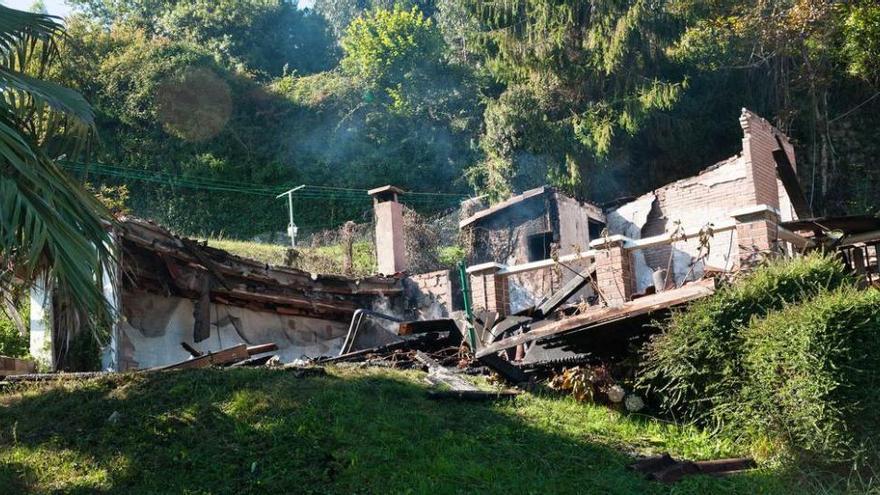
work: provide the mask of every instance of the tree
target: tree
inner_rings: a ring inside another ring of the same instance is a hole
[[[43,275],[53,282],[56,293],[70,301],[73,308],[92,319],[106,317],[108,310],[100,286],[100,272],[113,258],[110,238],[106,229],[111,217],[98,201],[57,167],[53,159],[63,155],[75,154],[86,141],[93,128],[93,114],[88,104],[78,93],[43,79],[59,55],[57,40],[64,35],[63,27],[53,18],[42,14],[27,13],[0,6],[0,150],[0,287],[6,292],[16,277],[31,281]]]
[[[700,79],[726,74],[742,73],[738,79],[740,106],[749,105],[773,120],[778,127],[792,134],[798,144],[799,169],[807,194],[816,212],[847,213],[857,203],[859,211],[877,207],[875,199],[857,200],[854,191],[866,189],[880,181],[879,170],[861,155],[872,156],[875,140],[867,134],[852,130],[876,127],[870,104],[880,102],[871,83],[876,81],[877,49],[880,36],[880,9],[872,1],[798,0],[766,0],[707,2],[677,0],[669,6],[686,21],[686,27],[670,53]]]
[[[261,78],[278,77],[286,72],[312,73],[332,68],[337,61],[338,55],[332,35],[323,17],[310,9],[300,10],[292,0],[72,0],[72,3],[105,26],[133,28],[144,33],[146,37],[192,43],[214,54],[221,65],[252,73]]]
[[[377,92],[380,98],[387,99],[391,108],[397,111],[406,111],[410,109],[419,93],[416,88],[422,89],[434,77],[439,77],[442,68],[441,51],[442,37],[432,22],[414,7],[410,10],[405,10],[398,6],[391,10],[380,9],[366,13],[350,24],[341,43],[345,54],[340,65],[344,71],[352,75]]]
[[[495,121],[494,129],[488,126],[482,145],[487,157],[473,172],[478,185],[497,197],[508,194],[522,174],[544,176],[553,183],[581,196],[588,194],[590,172],[619,156],[629,138],[636,134],[653,114],[671,109],[680,96],[687,82],[666,55],[665,50],[672,42],[674,20],[652,2],[641,0],[584,2],[578,1],[521,0],[509,2],[486,1],[464,2],[481,27],[476,36],[481,63],[512,97],[498,97],[488,109],[486,119]],[[535,122],[536,126],[502,127],[504,122]],[[534,106],[515,105],[523,98],[529,99]],[[543,171],[528,170],[536,166],[545,167]],[[512,103],[513,107],[499,108],[505,102]],[[501,145],[498,140],[507,140],[510,146]],[[547,133],[553,137],[548,140],[540,136]]]
[[[880,83],[880,6],[874,2],[862,1],[844,10],[844,36],[843,53],[847,62],[847,67],[850,74],[867,80],[876,85]]]
[[[408,10],[414,7],[428,16],[433,16],[436,0],[316,0],[314,4],[315,11],[323,17],[329,25],[337,40],[342,40],[351,22],[367,12],[373,10],[392,10],[396,7]]]

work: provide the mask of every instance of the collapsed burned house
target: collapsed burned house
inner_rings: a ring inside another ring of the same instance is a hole
[[[428,341],[450,348],[465,334],[478,359],[520,380],[523,371],[506,363],[505,358],[527,367],[536,363],[622,353],[633,339],[646,335],[645,324],[668,310],[714,293],[713,274],[733,272],[774,251],[793,253],[827,241],[828,230],[802,219],[810,214],[797,180],[793,147],[785,135],[762,118],[744,109],[739,120],[744,133],[741,152],[692,176],[658,188],[631,201],[604,209],[569,197],[550,187],[534,188],[495,206],[472,212],[460,221],[461,234],[473,261],[464,275],[453,269],[412,275],[407,269],[400,189],[390,186],[373,189],[378,271],[392,275],[360,279],[312,274],[288,268],[266,266],[172,234],[158,226],[135,218],[123,221],[115,234],[121,251],[115,284],[105,283],[108,299],[115,304],[120,317],[113,324],[111,341],[104,353],[104,368],[118,370],[161,366],[186,359],[190,354],[216,351],[232,345],[275,343],[282,362],[321,357],[346,360],[378,348],[398,349]],[[31,353],[51,361],[54,329],[50,298],[37,286],[31,304]],[[853,267],[876,272],[878,243],[865,244],[860,236],[876,234],[876,223],[862,222],[844,254]],[[432,320],[421,325],[401,323],[400,319]]]
[[[120,247],[115,286],[106,285],[107,296],[119,314],[103,357],[104,368],[116,370],[148,368],[184,360],[190,355],[180,344],[185,343],[204,352],[216,351],[234,344],[257,344],[272,342],[278,346],[278,354],[284,361],[333,354],[341,348],[353,314],[360,308],[370,308],[402,294],[402,285],[399,279],[383,277],[357,279],[309,273],[289,268],[268,266],[253,260],[241,258],[192,240],[176,236],[155,224],[135,218],[123,218],[114,233]],[[32,353],[51,363],[52,338],[51,300],[37,290],[32,299]],[[364,331],[360,336],[362,346],[383,342],[381,333]]]
[[[774,251],[794,252],[806,246],[804,238],[782,227],[780,223],[810,215],[797,180],[794,150],[787,137],[765,120],[744,108],[739,121],[744,133],[741,152],[703,170],[700,174],[660,187],[633,200],[602,211],[608,232],[596,237],[589,227],[564,242],[587,248],[559,253],[549,260],[520,260],[518,264],[509,263],[505,253],[483,256],[482,262],[469,268],[480,345],[476,355],[481,358],[505,352],[510,359],[525,363],[572,358],[624,351],[632,338],[646,334],[645,324],[672,308],[714,293],[714,282],[703,277],[735,271]],[[548,291],[532,306],[512,304],[518,287],[527,274],[555,269],[560,265],[568,268],[569,281],[554,291]],[[465,237],[473,239],[471,249],[480,253],[482,239],[518,232],[523,235],[511,244],[528,246],[532,231],[528,215],[507,217],[520,225],[498,225],[463,221],[463,229],[478,226],[490,231]],[[589,287],[596,297],[579,303],[576,294],[581,293]],[[593,223],[603,219],[599,214],[592,214]],[[490,210],[485,215],[490,218],[496,213]]]

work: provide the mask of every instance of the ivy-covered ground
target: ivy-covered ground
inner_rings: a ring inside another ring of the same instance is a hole
[[[426,397],[421,373],[376,369],[329,368],[327,376],[300,378],[288,371],[259,369],[203,370],[121,375],[99,379],[9,387],[0,392],[0,486],[3,493],[243,494],[248,493],[607,493],[634,494],[797,493],[835,489],[825,482],[821,488],[800,474],[766,463],[758,470],[728,478],[692,477],[672,486],[647,481],[625,468],[633,455],[665,452],[691,459],[707,459],[741,454],[733,444],[697,429],[676,426],[637,415],[629,415],[559,397],[529,395],[492,403],[438,402]]]

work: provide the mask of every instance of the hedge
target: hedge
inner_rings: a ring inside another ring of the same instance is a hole
[[[664,322],[657,324],[660,332],[647,343],[643,351],[638,383],[657,408],[676,419],[701,423],[723,424],[730,412],[729,404],[735,402],[742,384],[742,331],[753,318],[759,318],[786,305],[810,299],[817,294],[843,286],[850,286],[853,282],[844,265],[834,257],[816,254],[800,258],[773,261],[753,271],[734,283],[719,289],[714,296],[695,302],[686,309],[675,313]]]

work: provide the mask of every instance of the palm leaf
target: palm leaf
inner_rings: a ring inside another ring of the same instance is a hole
[[[34,104],[39,105],[46,104],[52,111],[60,112],[69,117],[74,117],[78,123],[85,127],[91,127],[94,123],[94,115],[91,107],[81,95],[75,91],[53,83],[30,77],[24,74],[13,72],[0,67],[0,92],[21,92],[34,100]]]
[[[58,54],[56,39],[63,34],[62,27],[50,16],[22,12],[0,6],[0,148],[0,259],[3,267],[12,266],[16,277],[31,280],[41,276],[47,276],[58,293],[71,300],[73,313],[59,316],[65,322],[106,321],[109,307],[102,294],[100,275],[103,267],[113,262],[114,255],[108,229],[111,217],[95,198],[67,176],[49,157],[48,151],[51,144],[53,153],[75,152],[77,145],[87,138],[93,128],[94,116],[88,103],[75,91],[41,79]],[[65,326],[56,337],[63,342],[68,342],[74,330]],[[12,278],[7,269],[0,277],[0,289]]]

